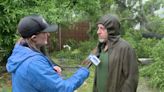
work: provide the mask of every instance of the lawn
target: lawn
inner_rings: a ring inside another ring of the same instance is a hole
[[[8,73],[4,73],[4,74],[0,76],[0,92],[11,92],[12,88],[11,90],[11,78],[9,74]]]

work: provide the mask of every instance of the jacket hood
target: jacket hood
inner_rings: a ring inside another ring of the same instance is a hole
[[[101,24],[104,25],[104,26],[107,30],[108,34],[109,46],[110,48],[114,48],[112,47],[118,42],[120,38],[120,34],[121,30],[120,31],[121,28],[120,23],[118,17],[116,17],[116,16],[111,14],[107,14],[107,15],[102,16],[97,23],[97,24]],[[106,43],[103,43],[99,42],[98,44],[98,48],[99,50],[97,51],[101,52],[101,48],[105,48],[104,47]]]
[[[27,59],[32,56],[39,54],[39,53],[33,51],[27,47],[17,44],[16,44],[14,48],[10,57],[8,58],[6,66],[8,72],[13,73],[11,72],[15,72],[18,67]]]
[[[120,35],[120,24],[119,20],[116,16],[109,14],[102,16],[97,23],[97,24],[101,24],[104,25],[107,30],[109,35],[111,36],[115,36]]]

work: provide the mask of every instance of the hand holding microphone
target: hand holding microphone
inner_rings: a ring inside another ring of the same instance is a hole
[[[85,67],[89,68],[93,63],[96,67],[100,62],[100,61],[97,57],[96,55],[92,54],[91,54],[87,57],[88,58],[81,63],[84,65],[88,65]]]

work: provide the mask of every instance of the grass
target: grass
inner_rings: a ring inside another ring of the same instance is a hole
[[[0,92],[11,92],[12,91],[11,84],[10,75],[8,73],[4,73],[1,77],[0,75]]]

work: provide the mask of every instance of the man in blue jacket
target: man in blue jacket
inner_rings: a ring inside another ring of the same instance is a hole
[[[18,31],[22,38],[23,38],[21,41],[17,42],[13,50],[11,55],[8,59],[8,61],[6,67],[8,71],[8,72],[12,74],[12,91],[15,92],[72,92],[82,85],[82,84],[89,75],[89,71],[87,68],[83,67],[79,68],[71,77],[65,80],[62,79],[60,75],[61,70],[58,66],[53,64],[49,58],[42,52],[41,48],[46,45],[47,45],[48,41],[47,41],[50,34],[48,33],[51,32],[55,31],[58,29],[57,25],[49,25],[44,19],[44,18],[38,15],[31,15],[25,17],[21,19],[18,25]]]

